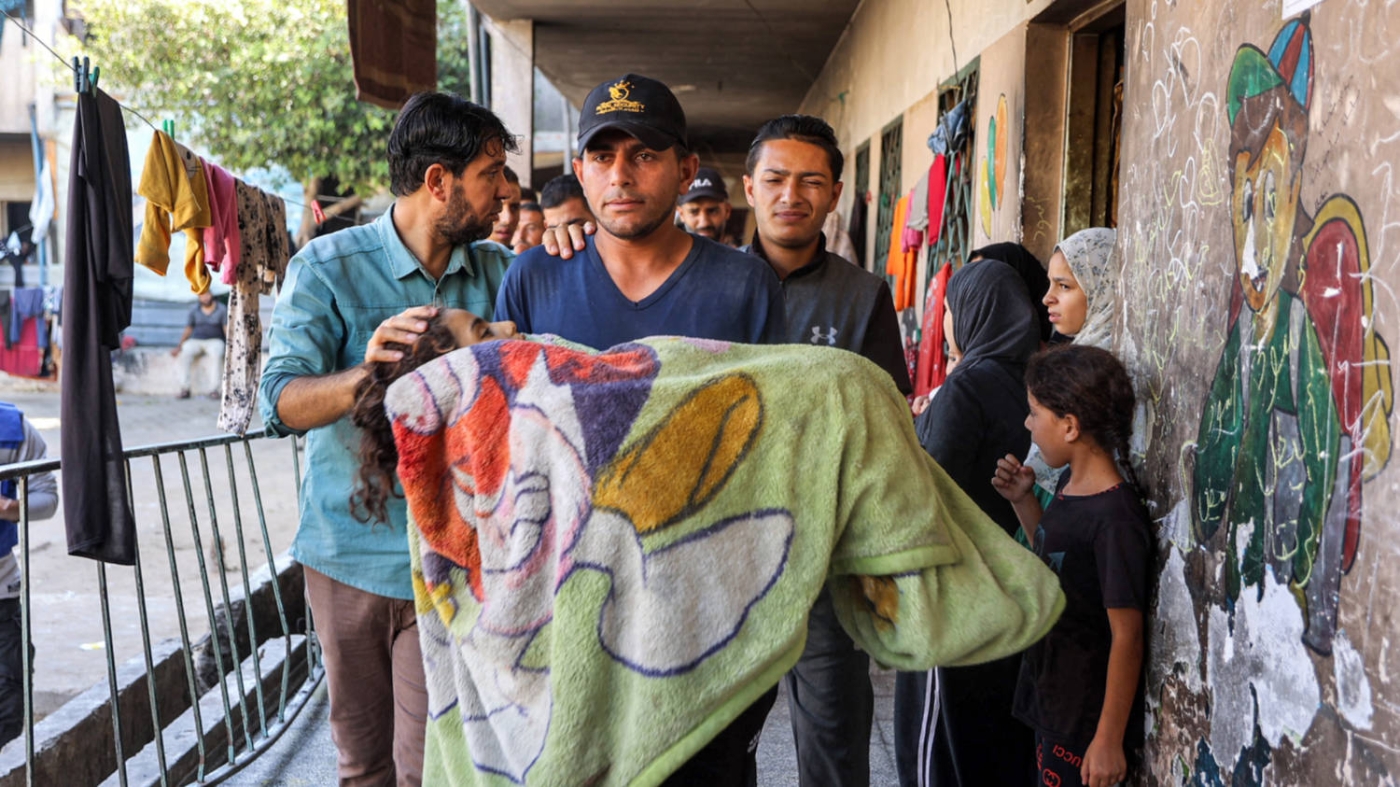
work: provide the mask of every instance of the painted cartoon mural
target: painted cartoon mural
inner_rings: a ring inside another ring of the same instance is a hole
[[[1272,784],[1390,784],[1400,767],[1400,707],[1385,698],[1397,666],[1389,611],[1400,591],[1395,548],[1394,394],[1389,342],[1395,341],[1396,234],[1393,164],[1400,156],[1400,38],[1400,8],[1333,1],[1281,20],[1278,3],[1244,5],[1212,0],[1189,6],[1145,1],[1129,5],[1120,235],[1124,260],[1120,351],[1134,372],[1143,405],[1133,449],[1142,458],[1161,548],[1148,673],[1148,784],[1221,787]]]
[[[1028,38],[1026,26],[1016,26],[981,53],[979,83],[974,123],[974,155],[971,167],[973,221],[969,227],[969,238],[973,248],[992,243],[1019,241],[1023,238],[1021,193],[1025,137],[1026,78]]]
[[[1226,602],[1232,610],[1243,592],[1263,593],[1266,580],[1286,584],[1304,610],[1305,642],[1318,653],[1329,654],[1335,633],[1340,575],[1353,564],[1360,534],[1362,482],[1375,476],[1389,459],[1392,395],[1388,348],[1372,322],[1373,294],[1365,232],[1357,205],[1345,196],[1331,196],[1309,217],[1301,201],[1313,81],[1313,48],[1307,19],[1290,21],[1266,52],[1249,44],[1239,49],[1229,76],[1225,106],[1232,129],[1228,160],[1235,261],[1239,272],[1233,283],[1230,332],[1205,407],[1197,444],[1193,511],[1200,539],[1207,543],[1224,527]]]
[[[1007,98],[1004,93],[999,96],[995,112],[987,121],[986,150],[978,171],[979,207],[983,232],[989,238],[993,237],[992,217],[994,212],[1000,208],[1005,191],[1006,174],[1008,155],[1008,139],[1010,132]]]

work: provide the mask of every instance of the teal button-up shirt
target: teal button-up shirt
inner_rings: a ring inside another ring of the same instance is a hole
[[[362,363],[368,340],[383,320],[417,304],[462,308],[490,320],[500,283],[514,255],[498,244],[487,242],[455,248],[442,279],[434,281],[404,244],[393,225],[391,210],[372,224],[347,229],[312,241],[291,262],[271,320],[269,356],[260,385],[261,414],[270,430],[281,435],[297,433],[278,419],[277,405],[284,386],[297,377],[331,374]],[[413,599],[404,500],[389,499],[389,522],[361,522],[352,515],[350,501],[357,474],[361,431],[347,418],[308,432],[301,492],[299,525],[292,552],[298,561],[332,578],[367,592],[398,599]]]

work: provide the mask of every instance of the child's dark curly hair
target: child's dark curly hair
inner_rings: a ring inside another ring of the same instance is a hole
[[[385,411],[384,401],[387,390],[392,383],[430,361],[456,349],[456,339],[445,321],[436,317],[428,319],[429,327],[412,346],[387,342],[384,348],[403,352],[403,358],[396,362],[377,362],[368,364],[369,374],[357,386],[351,416],[352,423],[361,429],[360,466],[350,503],[353,515],[362,522],[388,522],[387,503],[392,496],[402,496],[395,486],[398,457],[391,423]]]
[[[1026,389],[1040,404],[1060,417],[1073,414],[1078,420],[1080,431],[1113,456],[1128,481],[1141,492],[1142,488],[1131,465],[1129,447],[1135,403],[1135,396],[1130,378],[1124,366],[1111,352],[1094,347],[1070,344],[1056,346],[1036,354],[1029,362],[1025,375]]]

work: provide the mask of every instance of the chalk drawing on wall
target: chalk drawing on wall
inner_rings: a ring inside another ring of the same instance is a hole
[[[979,204],[983,231],[988,238],[992,238],[992,213],[999,208],[1003,195],[1008,152],[1007,136],[1010,132],[1006,94],[1002,93],[999,98],[996,111],[988,120],[987,151],[979,172]]]
[[[1248,43],[1239,47],[1228,77],[1226,114],[1232,128],[1227,162],[1235,258],[1227,339],[1207,398],[1198,434],[1192,507],[1197,536],[1204,544],[1223,529],[1225,611],[1233,617],[1243,593],[1262,600],[1268,582],[1285,585],[1302,613],[1302,643],[1317,653],[1331,655],[1336,629],[1341,576],[1355,561],[1361,534],[1362,486],[1387,464],[1391,449],[1389,419],[1394,405],[1388,346],[1375,327],[1367,234],[1359,208],[1347,195],[1328,196],[1311,216],[1304,207],[1303,162],[1307,147],[1314,67],[1310,18],[1287,22],[1266,52]]]

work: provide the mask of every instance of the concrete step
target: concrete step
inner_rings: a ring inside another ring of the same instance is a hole
[[[309,787],[334,784],[336,777],[336,751],[328,728],[329,705],[324,681],[302,713],[274,747],[240,773],[238,784],[262,787]],[[798,779],[786,688],[780,686],[779,697],[765,724],[758,750],[758,783],[764,787],[797,787]],[[871,675],[875,696],[875,722],[871,740],[871,786],[884,787],[898,784],[894,761],[893,740],[893,698],[895,673],[872,667]]]

